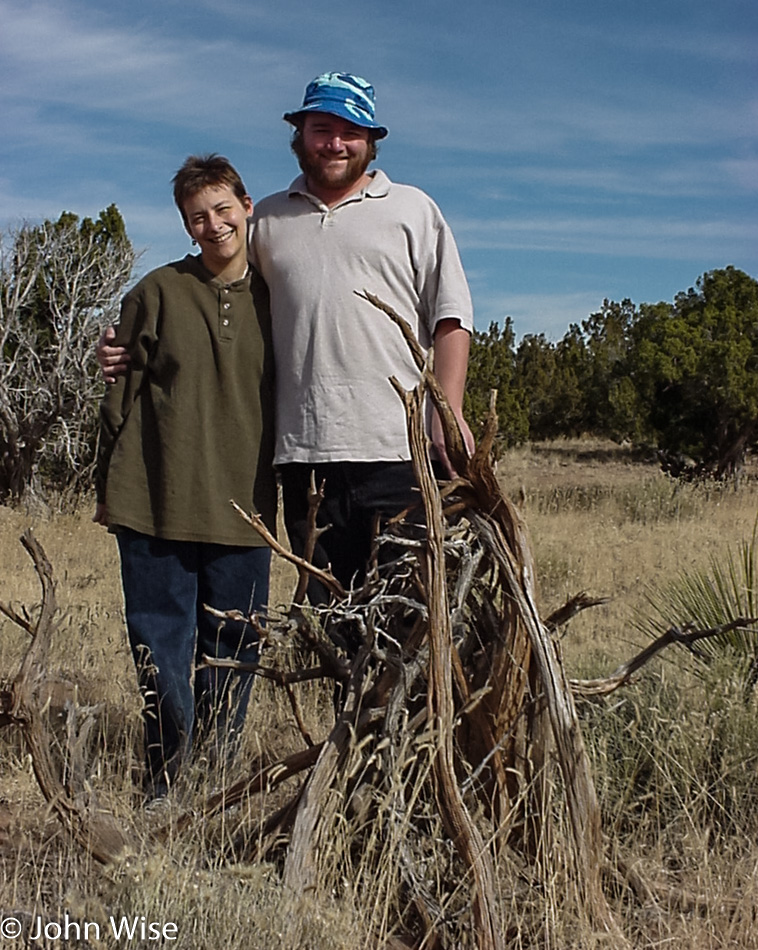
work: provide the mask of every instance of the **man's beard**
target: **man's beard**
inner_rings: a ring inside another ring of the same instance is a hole
[[[331,172],[322,168],[318,160],[310,160],[306,153],[298,156],[300,167],[308,182],[329,188],[338,188],[349,187],[360,181],[372,159],[370,153],[363,156],[351,156],[344,162],[340,171],[332,170]]]

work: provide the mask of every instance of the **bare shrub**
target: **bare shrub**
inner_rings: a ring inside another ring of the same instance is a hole
[[[94,465],[98,404],[102,389],[94,356],[94,343],[98,330],[114,320],[120,297],[132,273],[135,255],[118,211],[113,204],[94,222],[86,217],[80,224],[75,214],[63,213],[57,222],[46,221],[40,225],[24,224],[0,237],[0,489],[0,502],[18,502],[26,493],[51,496],[63,501],[89,489]]]

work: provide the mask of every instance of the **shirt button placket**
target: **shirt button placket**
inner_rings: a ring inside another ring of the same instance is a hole
[[[222,330],[222,336],[230,336],[229,329],[231,322],[231,308],[232,306],[228,298],[230,292],[228,286],[223,289],[223,297],[227,297],[226,298],[221,305],[221,317],[220,321]]]

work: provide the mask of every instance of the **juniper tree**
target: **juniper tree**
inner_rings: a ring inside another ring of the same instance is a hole
[[[100,328],[115,319],[120,298],[132,273],[136,257],[117,207],[111,204],[95,221],[65,212],[54,222],[47,220],[38,225],[24,224],[0,237],[0,489],[0,502],[17,502],[28,492],[54,488],[56,493],[79,494],[89,486],[94,456],[99,398],[102,388],[94,355],[94,343]]]

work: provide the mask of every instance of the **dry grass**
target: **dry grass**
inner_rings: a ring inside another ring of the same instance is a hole
[[[579,590],[611,598],[607,605],[579,615],[572,623],[564,642],[570,669],[574,659],[583,666],[594,653],[613,662],[630,654],[633,645],[641,641],[630,625],[634,613],[645,605],[647,590],[692,569],[707,568],[710,557],[724,554],[741,541],[749,540],[758,514],[758,480],[748,477],[738,493],[730,488],[676,485],[651,463],[636,461],[628,449],[594,441],[569,440],[514,450],[501,461],[498,474],[512,497],[526,497],[522,509],[532,538],[545,614]]]
[[[31,524],[56,570],[63,619],[49,667],[62,679],[61,695],[75,683],[80,703],[101,706],[91,746],[93,789],[129,831],[133,855],[119,867],[104,871],[68,842],[40,796],[19,738],[7,727],[0,735],[0,860],[3,866],[0,910],[29,924],[38,914],[45,920],[99,922],[102,946],[123,945],[109,937],[108,917],[140,916],[179,926],[178,948],[370,948],[369,934],[389,909],[382,903],[384,869],[359,861],[347,872],[350,840],[336,841],[326,859],[344,863],[343,887],[316,900],[296,900],[281,890],[279,866],[245,860],[255,838],[257,802],[252,799],[233,814],[193,826],[192,835],[171,835],[161,844],[151,838],[149,820],[137,809],[132,779],[139,762],[139,705],[124,632],[115,542],[87,516],[32,516],[0,507],[0,600],[31,609],[40,597],[37,578],[17,538]],[[708,680],[694,675],[682,654],[671,653],[645,670],[636,683],[604,701],[580,704],[609,842],[608,896],[632,946],[691,950],[758,946],[754,917],[758,909],[758,823],[754,777],[758,746],[754,707],[745,707],[724,670],[714,670]],[[611,597],[610,603],[575,617],[561,639],[570,676],[602,675],[644,645],[632,622],[650,587],[708,562],[751,536],[758,509],[758,485],[748,480],[738,492],[675,487],[652,466],[635,461],[628,452],[603,444],[568,442],[513,451],[500,462],[501,478],[514,498],[524,490],[523,510],[536,554],[544,615],[580,590]],[[502,925],[509,946],[591,950],[612,945],[576,918],[559,859],[569,837],[558,828],[553,878],[536,882],[533,869],[505,851],[499,865]],[[273,686],[260,682],[246,732],[246,756],[286,753],[303,746],[286,701]],[[330,701],[321,687],[311,684],[298,688],[310,732],[321,737],[330,723]],[[0,656],[5,676],[14,674],[25,646],[25,635],[0,616]],[[185,784],[184,805],[199,808],[214,786],[234,776],[207,775],[200,762]],[[658,901],[644,901],[629,888],[630,869],[644,875]],[[271,603],[286,602],[292,578],[277,569]]]

